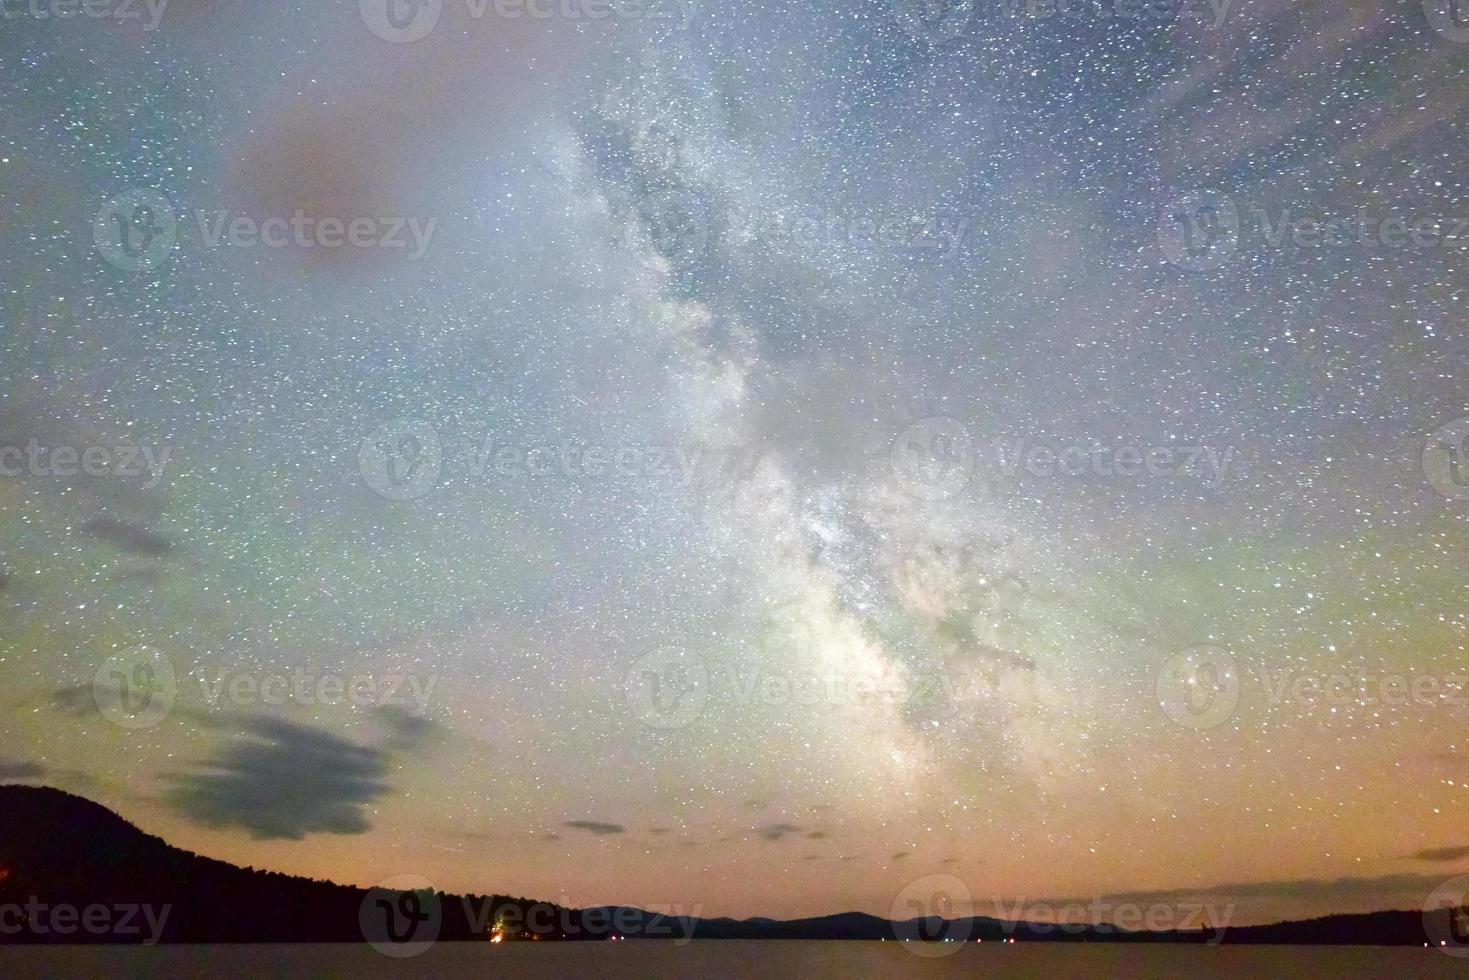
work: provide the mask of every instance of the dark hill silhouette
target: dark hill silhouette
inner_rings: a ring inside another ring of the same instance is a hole
[[[419,909],[425,896],[365,889],[236,866],[178,849],[144,832],[103,806],[58,789],[0,784],[0,907],[38,901],[48,906],[145,906],[169,912],[159,923],[158,942],[363,942],[363,909],[377,903]],[[602,940],[612,936],[683,939],[932,940],[950,937],[973,940],[1324,944],[1423,946],[1431,935],[1469,944],[1466,914],[1454,925],[1448,912],[1389,911],[1229,929],[1222,935],[1212,932],[1130,932],[1107,926],[1061,931],[1047,925],[985,918],[891,921],[859,912],[785,921],[766,919],[678,919],[626,907],[569,910],[519,897],[436,894],[439,941],[487,941],[498,923],[503,939]],[[33,929],[28,919],[19,933],[5,930],[0,942],[145,942],[151,930],[58,933]]]
[[[21,904],[37,899],[48,906],[143,905],[168,910],[160,942],[363,942],[360,912],[370,890],[237,866],[184,851],[142,831],[103,806],[54,788],[0,785],[0,902]],[[447,940],[488,939],[484,919],[494,922],[510,904],[528,910],[531,900],[501,896],[441,896],[442,923],[437,938]],[[79,928],[65,935],[31,929],[29,920],[20,934],[0,936],[0,942],[141,942],[149,939],[147,928],[125,934],[111,931],[99,935]]]

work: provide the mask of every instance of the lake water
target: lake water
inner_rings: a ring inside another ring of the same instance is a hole
[[[440,944],[415,957],[396,961],[368,947],[327,945],[126,947],[0,947],[0,976],[11,978],[51,977],[110,978],[336,977],[358,980],[379,976],[414,978],[492,977],[496,980],[552,980],[559,977],[638,980],[681,978],[695,980],[835,980],[998,977],[1043,980],[1070,978],[1252,978],[1406,978],[1469,977],[1469,962],[1430,949],[1355,947],[1229,947],[1031,944],[968,944],[938,959],[921,957],[899,943],[707,941],[678,946],[668,942],[529,944],[499,947],[486,944]]]

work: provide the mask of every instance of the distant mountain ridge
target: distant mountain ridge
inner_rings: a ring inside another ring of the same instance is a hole
[[[363,942],[555,940],[605,940],[609,938],[974,941],[1254,943],[1424,946],[1432,935],[1469,943],[1462,916],[1452,920],[1449,912],[1390,911],[1221,930],[1131,932],[1105,925],[1059,931],[1054,925],[984,918],[890,920],[855,912],[792,920],[673,917],[623,906],[576,910],[522,898],[365,889],[236,866],[184,851],[138,829],[109,809],[84,798],[48,787],[0,785],[0,943],[91,942],[131,943]],[[57,931],[13,910],[29,903],[46,907],[147,906],[128,929]],[[384,933],[373,925],[380,913],[388,916]]]

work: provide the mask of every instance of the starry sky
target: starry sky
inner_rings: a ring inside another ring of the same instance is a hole
[[[889,911],[905,890],[939,875],[967,886],[974,911],[1075,896],[1231,897],[1240,921],[1421,904],[1439,883],[1469,870],[1469,479],[1459,468],[1469,428],[1469,34],[1435,2],[1002,3],[998,0],[691,0],[615,8],[569,0],[534,17],[462,0],[175,0],[58,19],[49,0],[7,0],[0,14],[0,658],[0,778],[56,785],[100,801],[174,844],[237,863],[365,885],[409,872],[442,887],[737,916]]]

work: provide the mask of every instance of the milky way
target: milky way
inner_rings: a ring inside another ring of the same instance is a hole
[[[362,884],[410,872],[439,886],[751,916],[888,910],[915,881],[961,881],[976,911],[1064,897],[1230,895],[1244,919],[1421,904],[1437,884],[1467,870],[1469,483],[1459,465],[1469,427],[1468,32],[1434,3],[1017,2],[491,3],[120,3],[62,20],[49,0],[6,0],[0,49],[0,777],[59,785],[107,804],[170,841],[225,860]]]

